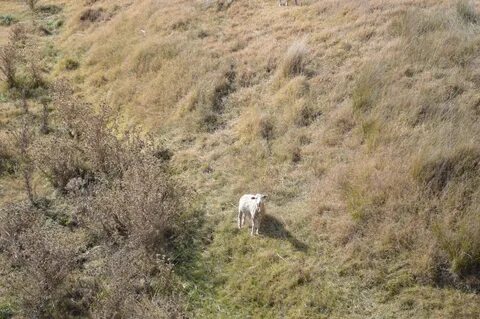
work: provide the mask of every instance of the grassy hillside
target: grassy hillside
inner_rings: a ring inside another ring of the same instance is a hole
[[[480,6],[466,1],[327,1],[303,0],[301,6],[278,7],[277,1],[217,0],[153,1],[100,0],[57,3],[63,10],[53,18],[33,16],[12,0],[0,4],[0,15],[12,12],[21,20],[37,19],[55,27],[52,36],[39,40],[57,52],[48,62],[48,79],[69,78],[79,96],[96,106],[106,103],[119,111],[119,130],[139,126],[144,136],[148,131],[171,157],[169,167],[172,177],[192,190],[185,199],[205,221],[200,230],[176,252],[172,262],[182,313],[197,318],[479,318],[480,220],[478,216],[480,197],[480,116]],[[268,193],[267,214],[258,237],[251,238],[246,230],[236,230],[236,204],[242,193]],[[20,194],[19,173],[1,176],[0,203]],[[4,85],[2,108],[13,110],[13,101]],[[39,175],[35,183],[48,195],[51,191]],[[6,121],[13,121],[19,115],[10,110]],[[8,26],[1,26],[0,35],[6,34]]]

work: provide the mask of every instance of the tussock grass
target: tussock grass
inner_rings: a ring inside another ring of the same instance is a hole
[[[66,22],[54,39],[64,56],[77,57],[82,66],[67,73],[58,68],[57,72],[73,79],[82,95],[94,102],[104,99],[124,111],[121,126],[127,127],[135,123],[164,142],[175,179],[184,180],[198,193],[200,207],[206,212],[207,234],[192,238],[193,259],[174,270],[178,273],[177,291],[192,317],[313,317],[317,318],[420,317],[478,317],[478,295],[470,292],[475,289],[478,247],[469,238],[479,237],[475,217],[479,195],[475,164],[479,132],[477,87],[480,82],[477,69],[479,34],[475,5],[455,2],[355,1],[308,1],[297,7],[279,8],[274,1],[236,1],[216,11],[217,2],[151,1],[104,0],[100,3],[70,2],[64,7]],[[235,230],[235,206],[241,193],[261,192],[269,194],[268,213],[262,236],[251,240],[246,231]],[[79,19],[86,9],[93,9],[104,8],[99,20]],[[141,299],[139,309],[155,309],[151,300]],[[110,287],[122,287],[121,280]],[[157,301],[167,308],[169,301]]]
[[[428,11],[420,11],[408,10],[397,20],[392,25],[395,34],[400,35],[405,39],[403,44],[409,52],[409,58],[416,60],[421,60],[428,64],[455,65],[465,66],[473,56],[473,53],[478,46],[478,40],[471,36],[475,29],[475,25],[467,21],[469,16],[475,14],[472,8],[465,4],[458,2],[456,12],[452,9],[446,10]]]
[[[382,85],[381,70],[377,67],[373,65],[369,66],[366,66],[360,73],[355,83],[355,86],[352,93],[352,106],[355,112],[367,112],[370,108],[374,107],[377,100],[381,97],[380,95],[382,91]]]
[[[67,58],[62,59],[59,64],[60,69],[63,70],[70,71],[78,69],[80,65],[79,61],[78,61],[75,59],[67,57]]]
[[[279,74],[284,78],[291,78],[299,75],[303,75],[306,70],[307,57],[308,53],[308,48],[305,40],[302,41],[294,42],[287,50],[278,70]]]
[[[437,225],[434,232],[441,248],[445,251],[451,264],[451,269],[454,273],[471,280],[468,284],[472,284],[470,288],[478,289],[478,282],[475,275],[480,266],[479,260],[480,256],[480,247],[478,244],[478,239],[480,235],[480,222],[475,213],[469,213],[464,216],[454,225],[444,222]]]
[[[426,159],[422,162],[417,162],[414,167],[412,172],[415,178],[423,185],[434,192],[441,192],[451,182],[457,182],[476,179],[480,168],[480,150],[474,146],[459,146],[455,149],[451,150],[447,153],[432,154],[430,159]]]
[[[457,2],[456,6],[456,10],[458,15],[465,23],[476,24],[480,21],[480,18],[475,8],[471,2],[464,0],[462,0]]]

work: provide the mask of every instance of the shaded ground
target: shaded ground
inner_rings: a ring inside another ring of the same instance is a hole
[[[285,240],[287,241],[297,250],[304,252],[308,249],[307,245],[299,240],[290,232],[285,228],[285,224],[273,215],[266,214],[263,218],[260,229],[261,234],[271,238]]]

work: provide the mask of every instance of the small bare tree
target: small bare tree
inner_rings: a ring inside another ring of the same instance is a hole
[[[0,48],[0,71],[5,79],[9,88],[15,87],[16,83],[16,64],[18,57],[16,48],[10,43]]]
[[[27,99],[27,92],[25,88],[23,88],[21,92],[21,94],[20,99],[21,97],[20,105],[24,113],[25,114],[29,114],[29,107]]]
[[[13,88],[17,85],[16,80],[17,65],[22,59],[22,55],[20,52],[24,46],[26,41],[26,33],[24,27],[20,26],[14,26],[11,30],[9,36],[9,41],[4,45],[0,49],[0,71],[9,88]]]
[[[28,116],[24,116],[21,126],[18,131],[13,131],[13,139],[14,145],[19,152],[20,164],[21,171],[24,183],[24,187],[28,198],[31,204],[34,206],[36,205],[36,196],[35,191],[32,180],[33,179],[34,167],[33,161],[31,157],[30,151],[33,140],[33,132],[31,128],[31,124]]]
[[[50,132],[49,125],[49,111],[48,107],[51,100],[49,97],[43,97],[39,100],[42,106],[41,125],[41,129],[40,130],[42,134],[47,134]]]
[[[9,37],[9,43],[17,48],[22,48],[25,46],[27,38],[27,31],[26,29],[23,25],[20,24],[13,26],[10,32]]]
[[[21,275],[7,277],[5,281],[5,287],[12,291],[16,291],[21,307],[22,318],[66,318],[65,313],[61,313],[62,309],[58,309],[62,301],[62,288],[67,277],[76,265],[75,260],[76,246],[65,242],[61,226],[54,225],[47,228],[45,216],[38,210],[23,203],[17,203],[0,208],[0,248],[10,264],[22,270]]]

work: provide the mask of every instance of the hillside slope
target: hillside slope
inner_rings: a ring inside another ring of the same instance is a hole
[[[51,76],[67,76],[85,99],[97,105],[104,101],[122,112],[121,128],[137,126],[150,133],[172,152],[171,165],[175,176],[196,191],[195,206],[205,214],[206,222],[192,261],[176,267],[190,317],[213,318],[479,318],[480,220],[478,216],[480,193],[480,94],[480,8],[468,2],[446,1],[327,1],[303,0],[301,6],[278,7],[277,1],[219,1],[100,0],[64,3],[65,24],[53,41],[62,54]],[[268,193],[267,214],[259,237],[251,238],[246,229],[236,230],[236,204],[243,193]],[[66,61],[74,61],[75,67],[65,69]]]

